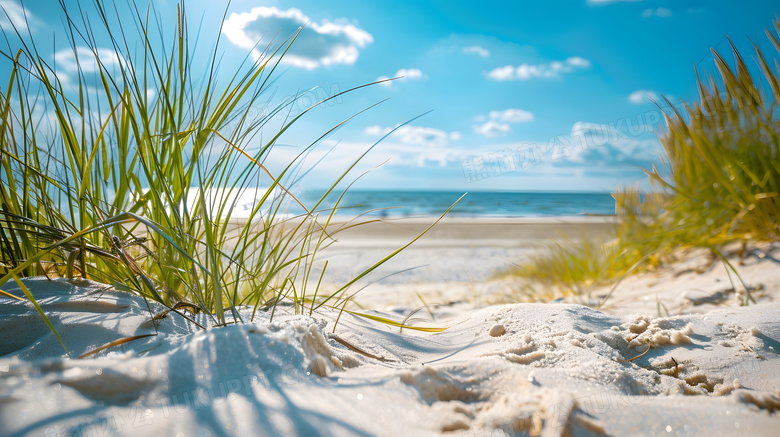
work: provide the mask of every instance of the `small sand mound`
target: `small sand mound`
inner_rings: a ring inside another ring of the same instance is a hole
[[[63,377],[54,381],[55,384],[61,384],[74,389],[87,398],[100,402],[110,404],[125,404],[138,400],[142,394],[147,392],[155,386],[155,381],[149,380],[140,372],[134,376],[108,368],[84,369],[74,367],[64,372]]]
[[[666,345],[682,345],[691,343],[691,336],[694,332],[691,324],[675,318],[654,318],[644,315],[638,315],[635,319],[627,324],[628,331],[637,335],[631,336],[628,346],[634,348],[649,344],[651,348]]]

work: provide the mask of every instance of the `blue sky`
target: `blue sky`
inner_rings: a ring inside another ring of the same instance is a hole
[[[657,162],[661,147],[654,132],[664,126],[659,111],[649,99],[664,95],[675,103],[696,98],[694,64],[703,72],[715,72],[709,47],[727,52],[729,35],[750,61],[751,40],[770,50],[763,32],[780,9],[777,1],[585,0],[460,2],[456,1],[284,1],[238,0],[231,3],[224,24],[222,74],[226,76],[254,46],[278,43],[303,24],[308,24],[286,58],[272,96],[286,97],[318,86],[297,104],[298,110],[315,100],[380,78],[406,76],[397,81],[358,90],[311,112],[284,137],[270,159],[280,165],[334,124],[374,103],[390,99],[357,117],[323,141],[307,160],[310,164],[327,155],[299,188],[322,187],[391,128],[425,113],[384,140],[365,159],[358,171],[388,161],[358,182],[358,188],[544,191],[610,191],[617,187],[646,181],[641,168]],[[67,78],[68,56],[61,11],[55,1],[25,1],[32,36],[41,43],[41,53],[50,52],[63,76]],[[193,38],[201,22],[201,46],[209,46],[218,32],[225,6],[214,1],[190,0],[185,2]],[[0,18],[0,28],[10,29],[9,18],[17,24],[21,8],[14,0],[2,0],[9,17]],[[154,1],[163,22],[176,22],[174,1]],[[100,56],[111,59],[110,45],[96,42],[107,51]],[[77,2],[65,1],[71,9]]]

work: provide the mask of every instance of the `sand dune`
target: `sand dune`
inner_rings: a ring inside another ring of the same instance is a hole
[[[0,436],[180,435],[185,436],[260,435],[446,435],[479,436],[508,435],[773,435],[780,423],[780,310],[776,252],[768,251],[745,264],[751,282],[763,284],[755,305],[739,306],[734,294],[706,284],[727,282],[715,266],[703,275],[685,270],[675,276],[644,275],[619,288],[602,311],[571,303],[484,306],[469,302],[431,308],[438,322],[417,322],[448,328],[436,334],[394,328],[348,314],[342,315],[334,332],[335,312],[320,310],[312,317],[291,314],[292,307],[279,306],[272,323],[268,312],[260,312],[252,323],[202,330],[173,313],[159,321],[158,334],[105,350],[85,359],[70,359],[27,302],[4,299],[0,308],[3,337],[0,361]],[[31,278],[25,280],[61,334],[72,358],[119,338],[155,333],[145,301],[92,282]],[[667,300],[671,317],[659,317],[656,303],[643,298],[653,292]],[[400,321],[409,309],[398,308],[374,312]],[[19,288],[9,283],[3,290],[21,296]],[[244,308],[241,315],[248,320],[252,312]],[[198,323],[209,324],[209,319],[201,314]],[[151,303],[152,314],[164,309]],[[399,294],[404,285],[391,284]]]

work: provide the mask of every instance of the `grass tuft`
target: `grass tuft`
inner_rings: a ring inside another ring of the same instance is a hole
[[[0,51],[10,67],[10,80],[0,94],[0,287],[11,279],[34,275],[81,277],[108,284],[159,303],[185,318],[179,307],[209,314],[215,325],[242,321],[237,306],[252,305],[256,311],[269,301],[273,310],[283,300],[292,300],[296,312],[310,312],[346,291],[359,277],[327,296],[318,296],[306,287],[318,251],[334,241],[327,226],[340,205],[324,211],[319,209],[326,197],[345,179],[365,154],[356,158],[314,205],[305,206],[291,193],[289,183],[298,179],[303,158],[319,141],[352,118],[340,122],[304,149],[276,175],[265,164],[276,142],[313,108],[371,83],[333,95],[292,116],[298,96],[274,106],[266,102],[277,68],[298,35],[265,48],[258,60],[246,59],[226,84],[218,82],[220,28],[212,52],[201,50],[189,35],[186,9],[178,4],[176,30],[164,29],[152,10],[142,11],[130,0],[125,6],[135,19],[127,20],[112,3],[96,0],[94,10],[72,11],[61,1],[77,77],[64,83],[59,71],[38,52],[33,40],[17,32],[22,47],[14,53]],[[256,195],[247,217],[235,220],[241,194]],[[107,38],[120,66],[105,63],[104,52],[95,42]],[[306,213],[293,217],[286,216],[286,204],[298,203]],[[361,278],[398,253],[401,248],[362,273]]]
[[[762,76],[756,80],[750,73],[742,57],[732,43],[733,68],[714,48],[712,52],[720,78],[719,82],[711,76],[705,80],[696,75],[700,101],[691,104],[683,103],[684,110],[678,110],[666,99],[673,112],[665,114],[667,130],[658,136],[666,152],[663,171],[655,167],[646,170],[653,192],[643,193],[632,186],[615,191],[616,212],[620,222],[613,240],[598,247],[589,241],[556,246],[539,254],[515,273],[546,289],[549,296],[586,293],[593,285],[611,284],[632,272],[651,269],[675,261],[686,248],[705,248],[727,263],[721,252],[729,243],[780,242],[780,100],[780,73],[776,62],[773,70],[758,46],[754,45],[756,62]],[[775,51],[780,54],[780,20],[774,20],[774,31],[767,28],[766,33]],[[762,92],[767,85],[772,94]]]

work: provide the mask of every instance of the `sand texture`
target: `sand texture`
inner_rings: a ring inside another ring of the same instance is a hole
[[[780,308],[776,251],[765,250],[742,265],[751,284],[760,284],[755,304],[739,306],[739,293],[727,290],[717,266],[700,273],[683,269],[676,276],[648,274],[631,279],[599,310],[574,303],[486,305],[469,300],[430,308],[435,321],[428,317],[415,325],[447,327],[443,332],[429,333],[396,328],[344,313],[333,331],[337,312],[322,309],[311,316],[293,314],[292,306],[280,305],[271,323],[269,313],[260,311],[250,323],[251,308],[240,309],[247,323],[203,330],[173,313],[159,320],[156,336],[146,337],[79,359],[74,358],[116,339],[156,333],[148,315],[164,308],[92,282],[30,278],[24,280],[63,337],[71,358],[42,322],[30,303],[5,299],[0,302],[0,436],[222,436],[305,435],[456,436],[724,435],[774,435],[780,424]],[[379,310],[365,312],[401,320],[411,309],[391,300],[412,301],[414,286],[390,283],[396,297],[373,300]],[[461,243],[463,251],[497,246]],[[16,296],[23,292],[11,282],[2,289]],[[659,316],[656,293],[671,315]],[[435,284],[430,277],[420,276],[418,284]],[[209,325],[209,319],[201,314],[196,321]],[[439,249],[432,243],[419,251]],[[453,255],[452,263],[467,263]]]

